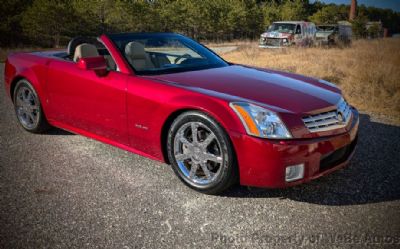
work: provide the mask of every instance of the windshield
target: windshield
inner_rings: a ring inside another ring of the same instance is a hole
[[[336,26],[317,26],[317,31],[327,32],[328,31],[334,31],[336,30]]]
[[[285,33],[289,33],[293,34],[295,30],[296,25],[295,24],[281,23],[274,23],[268,28],[267,32],[275,31],[276,32]]]
[[[229,66],[226,62],[209,50],[196,42],[184,36],[175,34],[157,33],[142,33],[138,34],[120,34],[108,35],[116,45],[120,51],[137,74],[145,75],[154,74],[162,74],[214,68],[218,67]]]

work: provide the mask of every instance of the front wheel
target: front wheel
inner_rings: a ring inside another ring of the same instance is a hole
[[[230,140],[227,134],[217,122],[203,113],[191,111],[193,112],[187,112],[179,116],[173,123],[168,135],[168,156],[175,174],[187,185],[197,191],[208,194],[218,194],[230,187],[237,179],[237,168],[234,154]]]
[[[14,93],[14,105],[16,114],[19,122],[24,129],[33,133],[40,133],[49,130],[50,126],[47,121],[45,116],[38,96],[32,85],[27,81],[27,80],[23,79],[16,83]]]

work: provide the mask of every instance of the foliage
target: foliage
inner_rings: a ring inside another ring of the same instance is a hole
[[[353,36],[356,38],[364,38],[367,36],[367,32],[366,25],[368,20],[367,19],[365,16],[360,15],[352,21],[352,26]]]
[[[323,6],[323,7],[313,14],[310,18],[311,21],[317,24],[334,24],[338,22],[339,21],[346,20],[348,15],[348,10],[346,6],[344,5],[337,6],[337,5],[330,4],[330,5]]]
[[[78,23],[74,21],[75,14],[68,1],[57,1],[35,0],[31,6],[26,9],[22,16],[21,25],[25,34],[40,43],[46,40],[56,48],[59,44],[63,36],[68,36]],[[45,42],[41,45],[50,45]]]
[[[306,6],[308,5],[308,1],[298,0],[294,0],[292,1],[285,1],[281,8],[281,19],[284,20],[298,20],[296,21],[306,20],[307,18]]]
[[[263,22],[265,26],[267,26],[271,25],[274,21],[279,20],[281,19],[280,10],[280,5],[279,5],[274,1],[273,1],[269,3],[265,3],[262,7],[263,17]]]
[[[11,1],[3,1],[0,5],[0,45],[16,44],[17,45],[22,42],[27,42],[21,34],[22,30],[20,23],[21,13],[31,5],[31,1],[17,0]]]
[[[376,38],[380,37],[381,29],[379,24],[377,23],[372,23],[372,25],[367,28],[367,33],[369,38]]]
[[[224,41],[235,39],[256,39],[273,21],[290,20],[311,20],[317,23],[334,23],[340,20],[347,20],[349,5],[324,4],[319,1],[296,0],[154,0],[8,0],[0,5],[0,45],[9,47],[18,45],[45,46],[55,46],[64,45],[72,37],[78,35],[98,35],[105,32],[118,32],[165,31],[178,32],[200,40]],[[399,32],[400,14],[391,10],[387,10],[360,5],[359,10],[360,15],[371,21],[382,21],[384,27],[388,28],[391,33]],[[356,20],[353,25],[356,29],[356,34],[363,38],[369,33],[361,27],[365,20]]]

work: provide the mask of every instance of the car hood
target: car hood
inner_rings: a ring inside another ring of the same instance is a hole
[[[267,106],[278,112],[301,113],[313,114],[336,105],[339,101],[341,97],[341,93],[339,89],[331,85],[322,83],[315,79],[295,74],[263,69],[254,68],[237,65],[224,67],[194,71],[152,76],[148,76],[154,79],[182,85],[196,91],[216,96],[231,101],[243,100],[255,103],[259,103]]]

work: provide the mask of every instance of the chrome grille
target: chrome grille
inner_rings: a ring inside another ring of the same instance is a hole
[[[276,38],[267,38],[265,42],[266,45],[271,46],[277,46],[277,47],[282,45],[282,39]]]
[[[337,109],[332,111],[320,113],[321,114],[312,115],[303,117],[302,119],[304,123],[310,132],[316,132],[327,131],[345,127],[348,123],[351,117],[351,108],[342,97],[337,105]]]

